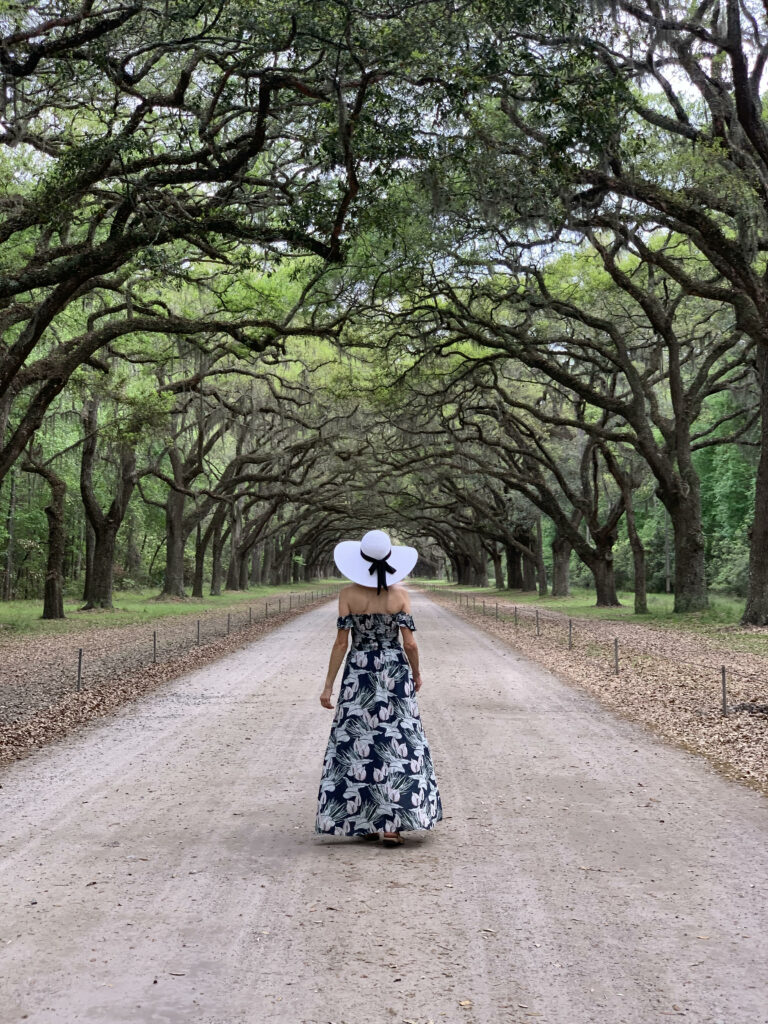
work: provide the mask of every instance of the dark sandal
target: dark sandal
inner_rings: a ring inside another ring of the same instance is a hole
[[[357,837],[362,841],[372,842],[373,841],[378,841],[380,837],[378,832],[370,832]]]
[[[391,834],[383,834],[382,839],[383,845],[389,847],[396,847],[404,844],[404,838],[398,833]]]

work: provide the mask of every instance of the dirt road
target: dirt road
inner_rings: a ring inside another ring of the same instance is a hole
[[[677,1016],[694,1024],[766,1024],[768,1020],[768,895],[768,802],[758,794],[720,777],[704,762],[665,745],[528,663],[510,649],[422,597],[413,598],[426,682],[420,701],[447,816],[434,833],[414,837],[400,850],[313,835],[317,781],[331,717],[317,702],[336,614],[330,604],[292,621],[250,647],[180,680],[79,735],[7,769],[0,776],[0,1022],[131,1024],[387,1024],[391,1022],[491,1024],[644,1024]]]

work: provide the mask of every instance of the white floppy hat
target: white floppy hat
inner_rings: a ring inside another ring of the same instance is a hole
[[[404,546],[392,546],[389,536],[381,530],[372,530],[365,534],[361,541],[343,541],[337,544],[334,550],[334,562],[341,573],[353,582],[366,587],[376,587],[378,593],[392,584],[399,582],[409,574],[418,561],[418,553],[415,548]]]

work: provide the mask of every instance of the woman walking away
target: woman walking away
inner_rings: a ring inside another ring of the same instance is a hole
[[[415,695],[422,683],[409,596],[405,588],[395,585],[411,572],[419,556],[413,547],[392,546],[388,535],[373,529],[359,541],[343,541],[336,546],[333,557],[338,569],[353,583],[340,591],[336,639],[333,645],[326,682],[320,698],[322,706],[330,709],[333,683],[347,649],[349,630],[352,636],[323,767],[316,824],[317,833],[378,839],[381,831],[385,846],[402,845],[401,831],[431,829],[442,817],[442,808],[432,762]]]

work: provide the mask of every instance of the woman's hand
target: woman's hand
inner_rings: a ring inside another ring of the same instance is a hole
[[[422,677],[420,672],[418,672],[413,675],[414,683],[414,691],[417,692],[421,689],[422,685]]]
[[[323,707],[327,709],[332,709],[335,707],[331,701],[332,688],[325,687],[320,696],[320,702]]]

